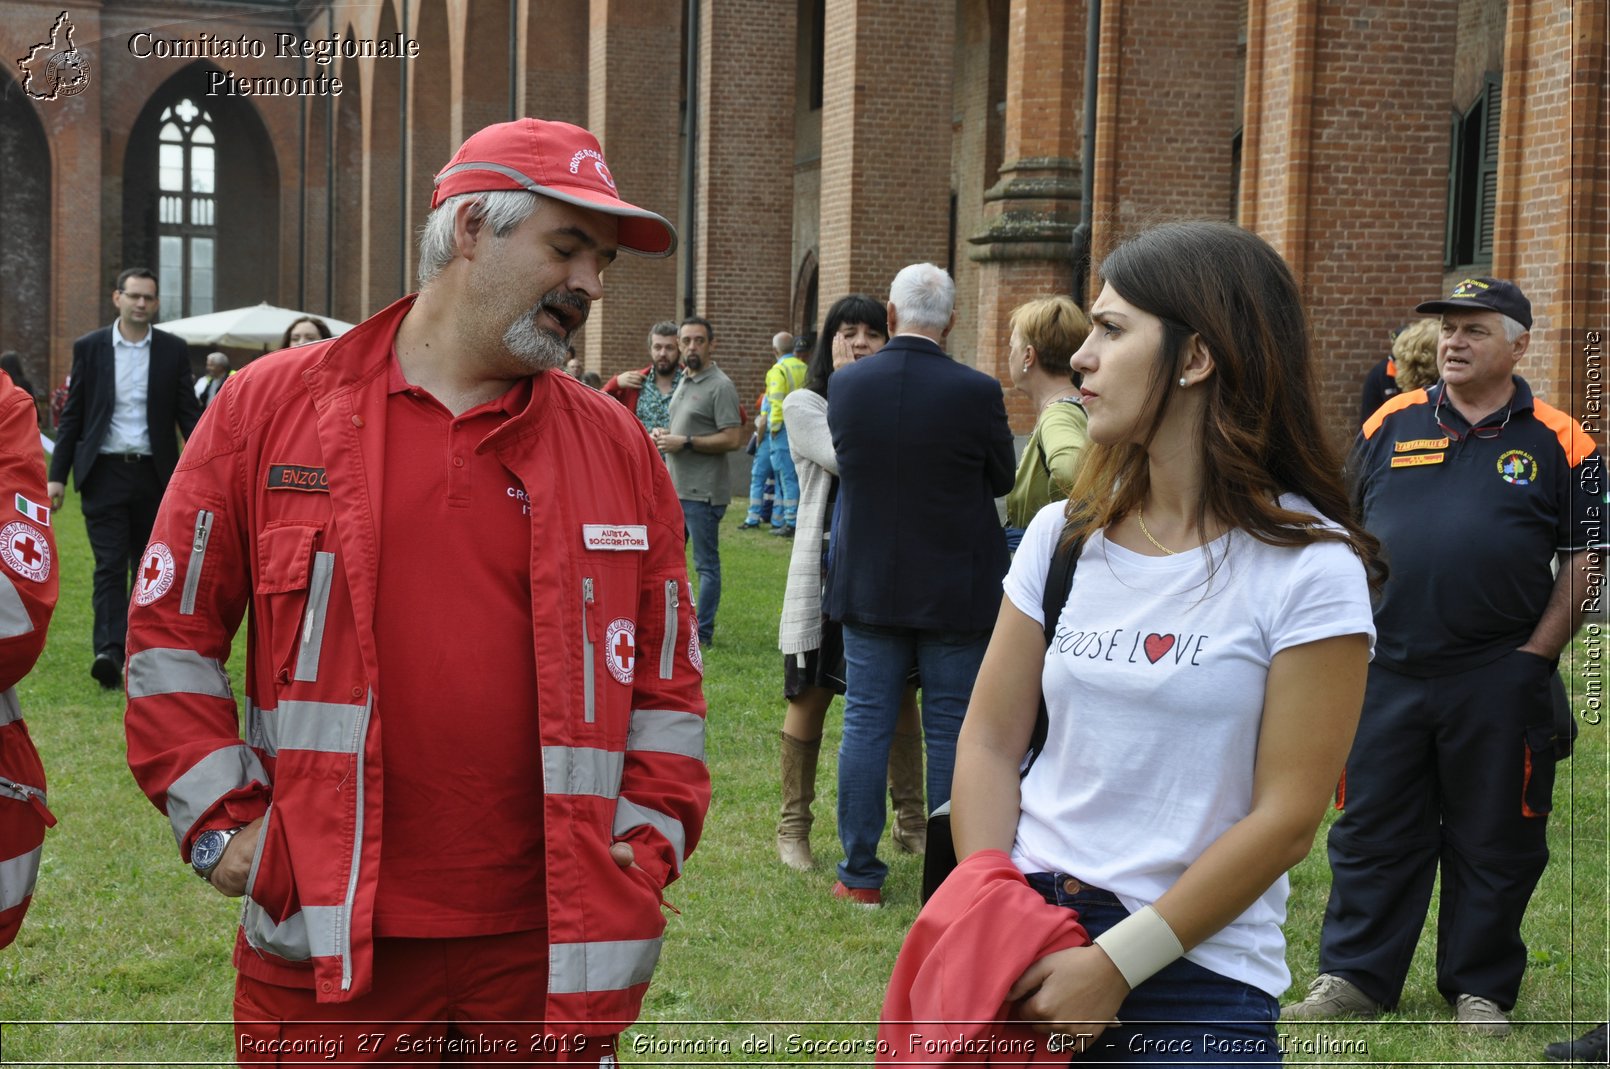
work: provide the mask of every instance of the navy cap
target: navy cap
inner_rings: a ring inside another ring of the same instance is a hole
[[[1497,312],[1516,320],[1529,332],[1533,322],[1530,302],[1515,283],[1507,280],[1484,277],[1474,277],[1461,280],[1447,299],[1430,301],[1417,305],[1416,311],[1423,314],[1438,314],[1448,311],[1472,310]]]

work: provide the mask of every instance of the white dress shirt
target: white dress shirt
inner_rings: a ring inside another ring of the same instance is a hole
[[[147,408],[152,334],[149,328],[143,340],[137,343],[127,341],[121,333],[118,320],[113,322],[112,333],[114,347],[116,392],[111,421],[101,447],[101,454],[148,454],[152,452]]]

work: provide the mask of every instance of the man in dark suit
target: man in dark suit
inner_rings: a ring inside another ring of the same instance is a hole
[[[48,491],[55,508],[62,504],[68,472],[73,470],[96,566],[93,579],[94,659],[90,673],[105,689],[121,685],[130,586],[146,555],[152,568],[174,570],[163,556],[189,547],[153,547],[153,554],[144,554],[161,498],[178,460],[176,429],[188,438],[200,415],[184,340],[151,327],[158,308],[157,280],[148,268],[130,268],[120,274],[112,298],[119,315],[113,324],[75,340],[70,385],[50,466]]]
[[[888,318],[891,341],[875,355],[838,370],[829,381],[828,421],[841,475],[824,612],[843,624],[847,689],[839,771],[839,830],[846,857],[839,865],[835,895],[863,905],[879,905],[886,867],[875,855],[885,818],[883,790],[890,745],[909,670],[920,668],[929,811],[949,799],[956,738],[999,606],[1008,555],[994,499],[1009,492],[1014,480],[1014,448],[999,381],[952,360],[940,346],[954,323],[954,281],[932,263],[903,268],[891,285]]]

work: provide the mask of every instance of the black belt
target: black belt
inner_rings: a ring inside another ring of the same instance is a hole
[[[138,453],[102,453],[102,457],[115,459],[127,463],[134,463],[152,460],[152,454]]]

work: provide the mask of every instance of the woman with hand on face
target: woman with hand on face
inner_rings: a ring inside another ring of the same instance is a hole
[[[1280,257],[1262,240],[1227,223],[1183,223],[1158,226],[1116,249],[1102,265],[1103,288],[1091,311],[1093,330],[1073,360],[1088,418],[1088,448],[1068,504],[1047,505],[1030,523],[1005,582],[1006,597],[960,734],[951,821],[958,854],[1002,850],[1046,901],[1075,909],[1096,943],[1039,956],[1007,992],[1014,1016],[1045,1032],[1093,1037],[1093,1060],[1211,1064],[1279,1062],[1276,997],[1289,985],[1282,932],[1289,868],[1306,856],[1342,768],[1359,715],[1374,634],[1367,581],[1379,544],[1356,524],[1317,406],[1307,329],[1296,283]],[[1049,562],[1061,539],[1083,540],[1070,592],[1048,650],[1042,631],[1042,596]],[[1043,694],[1050,728],[1038,760],[1018,778]]]
[[[1070,297],[1060,295],[1030,301],[1012,310],[1008,370],[1013,386],[1029,398],[1037,420],[1021,456],[1013,488],[1006,497],[1006,536],[1008,549],[1015,553],[1028,522],[1049,502],[1065,500],[1073,482],[1086,441],[1087,416],[1080,403],[1076,378],[1069,361],[1089,333],[1090,322]]]
[[[334,334],[323,320],[313,316],[303,316],[289,324],[283,336],[280,348],[284,349],[312,343],[331,338]]]
[[[809,844],[818,757],[826,713],[834,695],[844,693],[842,640],[839,625],[822,617],[821,594],[838,471],[827,419],[827,383],[835,370],[878,351],[889,340],[885,305],[870,296],[855,293],[840,299],[829,310],[811,360],[805,386],[788,394],[783,403],[790,448],[799,479],[800,496],[779,632],[779,646],[784,655],[784,692],[788,702],[781,738],[782,814],[776,835],[780,860],[801,872],[814,866]],[[891,833],[898,847],[914,854],[923,851],[926,835],[921,735],[914,693],[908,688],[890,755],[889,776],[896,817]]]

